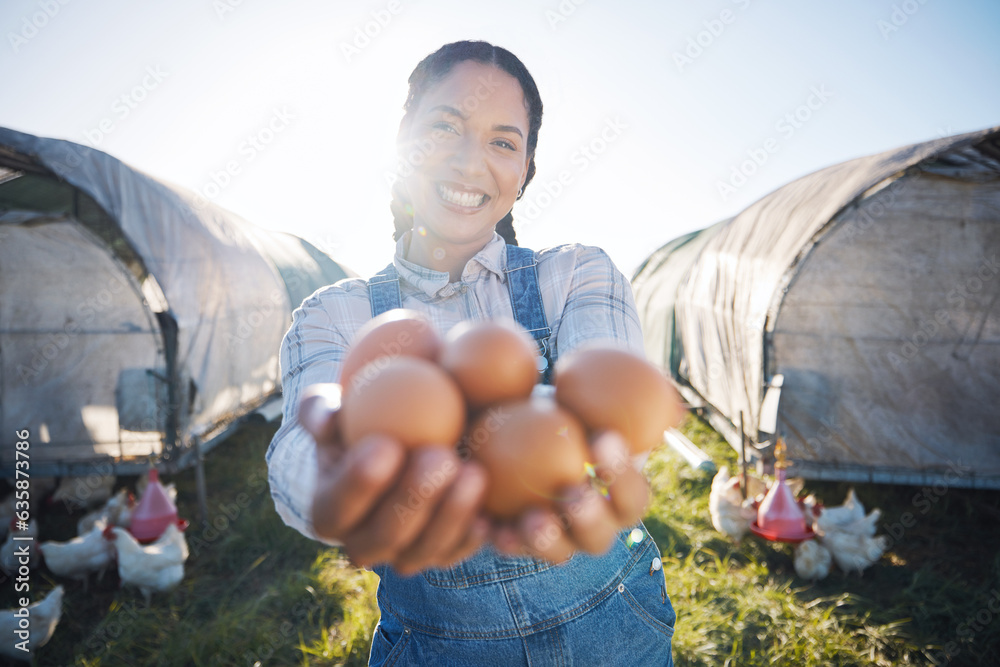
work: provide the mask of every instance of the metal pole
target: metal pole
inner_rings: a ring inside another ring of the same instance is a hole
[[[201,451],[199,438],[196,436],[192,438],[192,445],[195,452],[195,462],[196,482],[198,501],[200,519],[203,526],[207,526],[209,520],[208,516],[207,501],[207,491],[204,470],[204,459]]]
[[[747,478],[747,457],[746,436],[744,422],[744,414],[741,410],[740,415],[740,428],[741,450],[741,462],[742,470],[741,481],[741,489],[743,500],[747,500]]]

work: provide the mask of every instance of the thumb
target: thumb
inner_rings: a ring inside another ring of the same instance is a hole
[[[300,401],[297,415],[299,423],[311,434],[318,444],[331,444],[339,440],[338,425],[338,415],[341,402],[341,386],[335,383],[313,384],[307,387]]]

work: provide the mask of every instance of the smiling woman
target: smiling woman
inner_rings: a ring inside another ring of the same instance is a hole
[[[476,460],[464,460],[449,442],[404,449],[399,438],[370,434],[345,447],[346,419],[339,410],[339,388],[329,384],[341,377],[346,353],[363,325],[387,310],[400,307],[419,311],[442,334],[461,322],[513,319],[533,336],[543,369],[563,354],[596,340],[643,355],[642,337],[629,283],[601,249],[574,244],[534,251],[516,246],[510,210],[535,173],[534,158],[543,106],[531,74],[512,53],[484,42],[460,42],[446,45],[423,60],[409,78],[410,89],[396,140],[402,167],[393,191],[396,247],[393,262],[371,280],[350,279],[316,292],[302,303],[282,344],[284,420],[268,451],[270,481],[277,510],[287,524],[318,540],[343,546],[356,565],[371,566],[381,579],[377,597],[382,614],[373,638],[370,665],[670,665],[674,614],[658,564],[659,552],[638,520],[649,498],[649,484],[631,464],[622,435],[608,430],[587,444],[587,463],[607,482],[604,496],[584,481],[560,487],[550,509],[534,507],[502,520],[491,520],[483,505],[491,474]],[[396,407],[384,392],[379,408],[390,412]],[[563,460],[581,479],[587,467]]]

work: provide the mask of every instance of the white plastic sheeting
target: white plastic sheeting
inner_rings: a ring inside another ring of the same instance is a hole
[[[635,285],[644,321],[674,317],[673,341],[648,340],[647,347],[680,351],[673,372],[691,395],[728,423],[723,430],[733,444],[741,413],[749,433],[757,432],[765,386],[776,373],[784,376],[778,423],[799,473],[814,477],[911,481],[962,469],[965,485],[1000,484],[1000,267],[1000,155],[997,128],[919,144],[832,166],[791,183],[752,205],[712,235],[693,261],[682,254],[683,276],[656,277],[655,267],[636,275]],[[666,281],[677,285],[672,296],[650,299],[648,294]]]
[[[148,410],[124,420],[126,428],[120,428],[116,388],[133,377],[147,377],[146,368],[165,372],[159,326],[143,303],[136,279],[117,262],[100,241],[72,219],[22,216],[23,224],[3,224],[5,216],[0,216],[0,285],[4,286],[0,306],[0,395],[3,399],[0,427],[6,437],[26,428],[31,435],[31,459],[88,460],[97,456],[132,457],[158,454],[161,447],[162,418],[157,418],[157,387],[147,394]],[[14,447],[5,447],[3,463],[12,465]],[[28,294],[36,298],[16,298]]]
[[[157,317],[151,313],[164,307],[152,298],[158,287],[177,328],[178,416],[182,445],[193,436],[203,436],[259,405],[279,388],[278,347],[298,303],[291,295],[302,295],[347,275],[329,258],[294,236],[266,231],[182,189],[170,186],[130,167],[102,152],[66,141],[43,138],[0,128],[0,149],[6,147],[14,162],[27,160],[90,196],[119,230],[151,278],[142,288],[151,299],[129,296],[134,303],[116,305],[139,309],[129,317],[157,329]],[[64,401],[61,416],[41,408],[46,386],[7,379],[8,357],[21,347],[8,347],[13,336],[45,337],[45,328],[18,333],[19,323],[6,315],[0,320],[5,374],[2,413],[4,450],[15,428],[46,429],[53,439],[47,453],[61,457],[67,452],[57,449],[90,439],[92,452],[120,450],[127,427],[158,412],[144,409],[135,392],[155,390],[154,376],[166,363],[151,340],[146,358],[135,361],[137,371],[117,378],[102,372],[94,376],[90,392],[76,385],[73,397]],[[24,270],[23,248],[38,234],[79,234],[80,227],[69,220],[57,225],[5,225],[3,244],[10,266],[23,269],[17,286],[4,275],[1,299],[5,307],[40,311],[55,319],[70,317],[77,302],[93,297],[100,286],[85,277],[103,270],[93,253],[78,258],[80,281],[72,278],[60,261],[52,261],[57,243],[48,243]],[[98,347],[89,347],[85,363],[112,368],[124,362],[114,356],[131,354],[113,326]],[[53,391],[74,372],[68,354],[59,356],[49,367]],[[61,438],[53,437],[53,423],[89,422],[90,427],[66,430]],[[117,388],[122,415],[106,396]],[[104,264],[118,262],[118,273],[128,274],[120,259],[103,258]],[[70,296],[52,301],[50,295],[69,290]],[[5,172],[17,178],[16,164]],[[156,340],[164,347],[158,328]],[[87,457],[82,448],[76,458]],[[104,312],[98,320],[106,325]]]

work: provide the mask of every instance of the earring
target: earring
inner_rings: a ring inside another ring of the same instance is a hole
[[[520,199],[523,193],[523,188],[524,187],[520,188],[517,195],[517,199]]]

